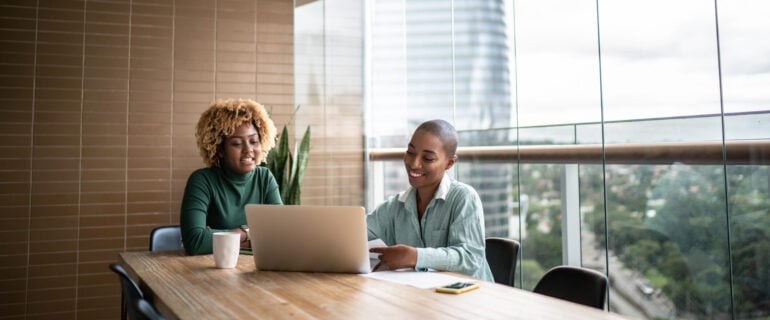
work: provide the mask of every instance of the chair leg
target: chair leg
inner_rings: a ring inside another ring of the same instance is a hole
[[[127,320],[127,303],[126,298],[122,292],[121,294],[121,320]]]

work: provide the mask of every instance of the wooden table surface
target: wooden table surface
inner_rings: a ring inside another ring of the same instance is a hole
[[[187,256],[180,252],[125,252],[119,254],[119,262],[140,285],[161,312],[169,319],[281,319],[285,318],[356,319],[618,319],[623,318],[616,314],[536,294],[523,290],[489,282],[479,281],[481,285],[479,289],[457,295],[438,293],[431,289],[422,289],[407,285],[349,274],[256,271],[252,255],[241,255],[235,269],[216,269],[211,255]]]

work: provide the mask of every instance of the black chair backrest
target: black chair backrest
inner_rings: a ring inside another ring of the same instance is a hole
[[[604,309],[608,279],[603,273],[589,269],[571,266],[558,266],[549,270],[539,281],[536,285],[533,291],[534,292],[569,301],[600,309]]]
[[[515,274],[519,249],[520,246],[518,241],[512,239],[495,237],[489,237],[485,239],[485,248],[486,258],[496,283],[507,284],[505,285],[514,286]]]
[[[137,284],[132,280],[123,267],[116,263],[109,264],[109,266],[112,271],[118,274],[121,286],[121,291],[122,295],[121,302],[121,319],[126,320],[128,315],[128,319],[135,319],[139,316],[134,306],[137,300],[143,299],[143,293]]]
[[[163,320],[165,319],[154,307],[151,303],[144,299],[137,299],[134,306],[136,308],[138,316],[137,320]]]
[[[183,246],[181,236],[181,230],[179,225],[171,225],[167,226],[161,226],[153,229],[150,236],[149,249],[151,251],[161,251],[182,250]]]

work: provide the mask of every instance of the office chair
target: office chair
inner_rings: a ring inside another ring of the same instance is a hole
[[[152,304],[145,299],[141,298],[134,301],[134,306],[137,311],[138,316],[137,320],[166,320],[155,308]]]
[[[131,319],[135,319],[139,316],[135,306],[136,301],[143,298],[143,294],[138,286],[129,276],[123,267],[116,263],[113,263],[108,266],[112,271],[118,274],[121,286],[121,320]]]
[[[589,269],[571,266],[557,266],[547,271],[545,275],[540,279],[533,290],[534,292],[569,301],[600,309],[604,309],[608,279],[603,273]]]
[[[181,236],[181,230],[179,225],[170,225],[166,226],[161,226],[153,229],[150,236],[149,249],[151,251],[163,251],[182,250],[183,246]]]
[[[486,259],[493,275],[494,282],[514,286],[515,278],[515,273],[519,249],[520,245],[518,241],[512,239],[495,237],[489,237],[485,239],[485,247]]]

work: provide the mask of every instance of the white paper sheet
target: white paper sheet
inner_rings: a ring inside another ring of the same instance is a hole
[[[369,249],[383,247],[387,247],[383,240],[378,238],[370,241],[368,241],[368,247]],[[378,253],[369,253],[370,259],[378,259],[378,258],[380,254]]]
[[[447,285],[457,282],[466,282],[470,280],[467,278],[463,278],[435,272],[400,271],[380,271],[360,275],[362,276],[374,279],[389,281],[413,286],[424,289]]]
[[[370,263],[370,267],[372,271],[378,266],[380,261],[378,257],[379,257],[380,253],[371,253],[370,251],[369,255]],[[382,247],[387,247],[383,240],[378,238],[374,240],[368,241],[368,249]]]

